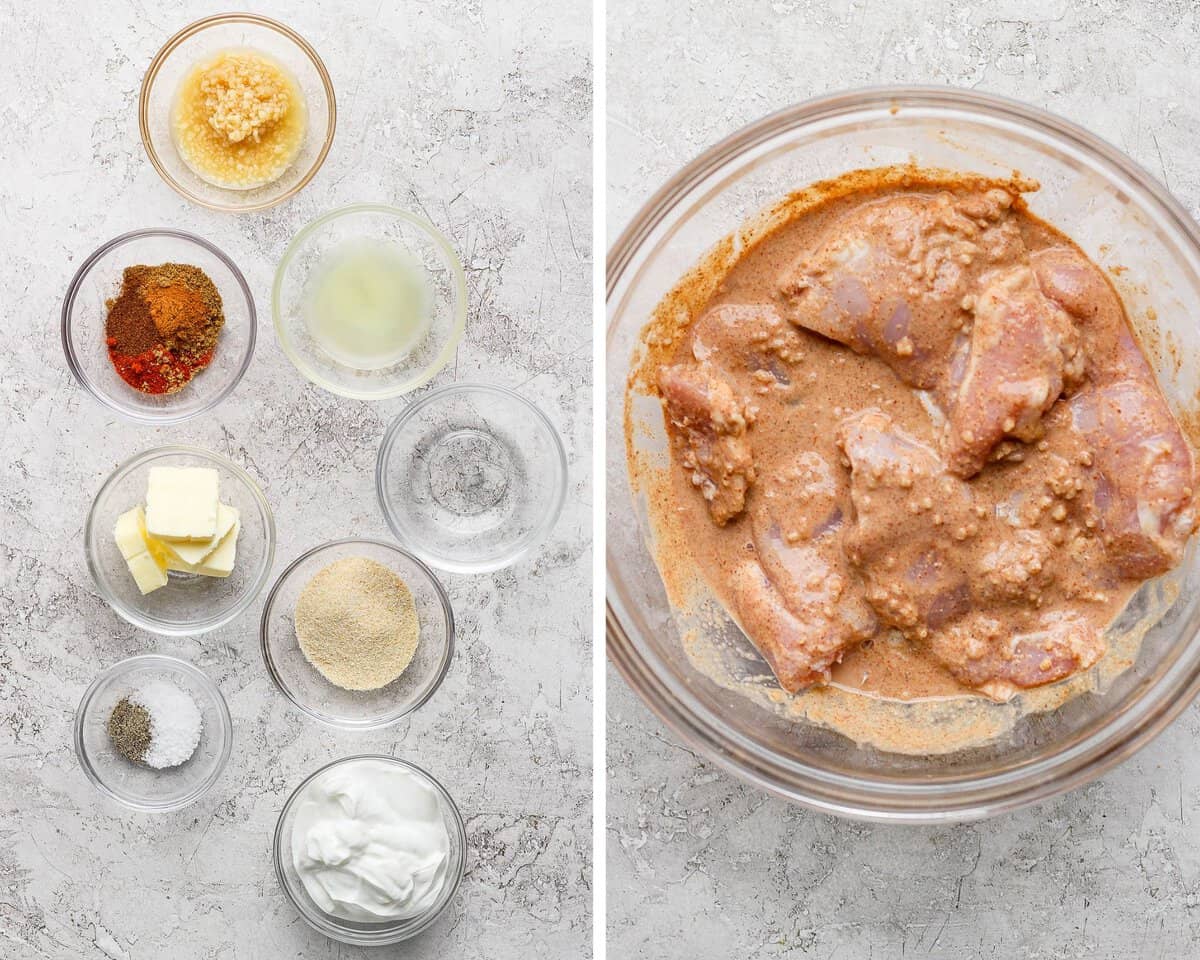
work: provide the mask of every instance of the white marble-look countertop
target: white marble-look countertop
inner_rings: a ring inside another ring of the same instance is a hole
[[[1200,767],[1194,745],[1200,737],[1200,707],[1194,707],[1147,749],[1096,783],[1034,809],[968,826],[929,828],[872,826],[816,815],[752,789],[698,759],[658,722],[610,667],[607,701],[608,939],[610,956],[662,960],[687,957],[795,958],[1020,958],[1028,960],[1108,960],[1200,957]],[[711,143],[774,109],[836,89],[895,82],[945,83],[1006,94],[1074,119],[1120,147],[1160,178],[1195,216],[1200,216],[1200,6],[1193,0],[1003,0],[974,4],[919,0],[750,0],[744,3],[696,0],[677,4],[610,3],[608,18],[608,236],[611,243],[640,205],[667,177]]]
[[[207,212],[180,199],[154,174],[139,141],[135,106],[144,69],[167,36],[216,7],[206,2],[0,3],[6,65],[0,78],[0,296],[3,300],[0,393],[0,958],[270,960],[287,957],[562,958],[587,956],[591,940],[590,318],[591,152],[590,5],[572,0],[570,12],[490,0],[397,3],[269,2],[254,9],[287,22],[313,43],[331,71],[339,98],[338,137],[323,169],[299,197],[266,213],[236,216]],[[92,496],[116,465],[138,451],[171,442],[191,442],[227,455],[257,478],[273,508],[279,532],[274,572],[318,542],[353,534],[391,539],[375,500],[373,471],[379,440],[405,400],[370,405],[326,395],[296,374],[273,340],[269,307],[273,270],[290,236],[318,214],[357,200],[388,202],[425,214],[459,249],[471,288],[468,333],[458,356],[433,385],[469,378],[514,387],[539,404],[562,434],[569,458],[569,498],[552,536],[532,557],[490,576],[444,576],[458,619],[458,651],[445,684],[415,716],[378,733],[337,732],[305,719],[273,688],[260,659],[257,630],[262,599],[230,626],[193,640],[162,639],[128,627],[98,597],[86,569],[80,533]],[[59,313],[65,287],[83,257],[117,233],[149,225],[174,225],[209,238],[241,265],[258,304],[259,338],[253,364],[238,389],[209,416],[161,430],[111,417],[71,379],[59,343]],[[457,798],[470,833],[466,882],[433,930],[405,946],[378,953],[340,946],[311,931],[284,900],[271,867],[271,836],[282,802],[305,775],[333,758],[363,751],[394,753],[429,768]],[[233,714],[235,746],[225,773],[210,794],[182,813],[135,815],[103,799],[78,768],[71,742],[73,711],[85,687],[104,667],[149,650],[182,655],[218,681]]]

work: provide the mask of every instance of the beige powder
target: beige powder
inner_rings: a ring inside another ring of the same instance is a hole
[[[412,594],[405,582],[386,566],[366,557],[347,557],[325,567],[312,578],[301,593],[295,608],[295,627],[301,650],[310,663],[333,684],[347,690],[374,690],[385,686],[400,676],[413,660],[419,637],[419,622]]]

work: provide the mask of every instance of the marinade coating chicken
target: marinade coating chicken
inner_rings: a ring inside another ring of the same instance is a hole
[[[754,467],[746,435],[747,421],[744,406],[734,394],[729,382],[709,364],[665,367],[659,373],[659,384],[671,422],[684,437],[684,462],[691,472],[692,482],[707,501],[712,518],[719,525],[742,513],[747,491],[754,478]]]
[[[850,462],[853,516],[845,537],[845,553],[864,578],[866,596],[882,622],[927,648],[959,681],[1002,697],[1016,688],[1051,682],[1091,665],[1104,649],[1099,628],[1082,618],[1041,606],[1053,580],[1050,543],[1037,529],[1014,530],[975,500],[969,484],[951,474],[937,452],[909,435],[880,410],[869,408],[845,420],[838,441]]]
[[[781,687],[789,692],[796,692],[813,684],[828,680],[830,667],[839,660],[847,644],[834,633],[814,626],[794,614],[769,579],[761,565],[751,560],[745,560],[734,568],[728,580],[733,610],[745,631],[758,638],[757,646],[769,664]]]
[[[893,197],[860,206],[830,226],[828,238],[786,271],[779,285],[791,322],[884,361],[908,385],[931,392],[947,417],[942,446],[952,472],[969,478],[978,472],[1005,436],[1027,441],[1038,439],[1041,417],[1067,388],[1080,381],[1083,363],[1072,318],[1043,293],[1034,276],[1021,234],[1009,214],[1013,196],[1000,189],[961,197],[946,193]]]
[[[731,304],[718,307],[702,315],[691,327],[691,354],[697,362],[708,362],[725,369],[748,373],[761,383],[773,381],[785,385],[790,384],[791,365],[802,358],[804,345],[801,334],[771,305],[757,304]]]
[[[996,190],[962,199],[949,193],[893,195],[856,206],[829,224],[813,249],[806,251],[784,271],[778,284],[787,317],[795,324],[883,361],[908,385],[932,391],[944,381],[951,356],[961,347],[963,326],[970,318],[963,301],[973,290],[974,265],[983,257],[992,267],[1018,261],[1025,252],[1019,232],[1004,216],[1013,199],[1006,191]]]
[[[966,362],[959,381],[947,383],[949,416],[943,442],[948,468],[958,476],[971,477],[983,469],[989,455],[1006,435],[1028,443],[1039,439],[1043,434],[1042,417],[1067,389],[1076,387],[1083,378],[1083,356],[1077,330],[1071,317],[1056,303],[1043,294],[1030,265],[1022,264],[989,272],[977,298]]]
[[[1030,632],[1016,633],[1001,619],[980,613],[971,614],[935,634],[927,641],[930,651],[962,683],[998,700],[1006,699],[1019,689],[1034,687],[1065,678],[1096,663],[1104,653],[1105,645],[1101,631],[1083,615],[1069,611],[1046,612]]]
[[[968,574],[953,551],[953,545],[977,534],[979,521],[968,484],[949,474],[937,453],[897,427],[890,417],[873,407],[844,420],[837,441],[848,459],[851,478],[850,495],[854,516],[843,542],[846,555],[863,576],[867,598],[883,623],[914,639],[923,639],[972,608]]]
[[[830,669],[850,646],[877,633],[877,617],[864,599],[855,574],[850,571],[840,540],[844,517],[839,501],[840,482],[832,467],[818,454],[809,450],[784,463],[780,468],[760,477],[749,514],[756,559],[743,562],[739,617],[750,632],[768,605],[761,583],[769,584],[770,592],[797,622],[770,654],[778,679],[790,691],[828,678]]]
[[[790,384],[789,365],[799,359],[802,345],[800,334],[769,305],[725,305],[707,313],[694,324],[690,339],[690,353],[696,364],[680,364],[660,369],[658,386],[666,404],[668,414],[683,440],[683,457],[691,471],[692,481],[707,501],[712,519],[721,526],[741,514],[745,506],[747,493],[756,476],[745,434],[753,414],[744,396],[736,395],[733,386],[735,372],[748,375],[760,390],[763,383]]]
[[[1000,698],[1086,670],[1105,653],[1105,630],[1142,581],[1176,566],[1196,525],[1194,454],[1130,328],[1119,299],[1102,273],[1063,236],[1029,214],[1011,189],[908,186],[853,194],[815,208],[745,253],[656,373],[671,440],[673,509],[688,529],[687,550],[789,692],[835,680],[919,697],[933,680]],[[920,662],[923,680],[888,676],[897,643],[899,671]]]
[[[1114,293],[1093,265],[1075,250],[1057,246],[1036,254],[1033,260],[1043,291],[1079,319],[1089,359],[1088,386],[1070,401],[1069,410],[1075,429],[1088,441],[1092,451],[1096,510],[1111,561],[1122,576],[1143,579],[1163,573],[1180,563],[1186,543],[1198,524],[1194,498],[1196,479],[1193,453],[1155,382],[1153,372],[1126,326],[1098,322],[1098,314],[1120,314]]]

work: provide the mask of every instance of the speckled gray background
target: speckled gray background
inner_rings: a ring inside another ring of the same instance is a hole
[[[590,400],[591,74],[589,4],[573,0],[569,16],[509,2],[265,3],[254,8],[292,24],[323,54],[340,96],[337,141],[322,171],[298,198],[263,215],[221,216],[190,206],[162,184],[142,154],[135,110],[142,73],[162,41],[188,21],[222,8],[210,3],[5,3],[0,4],[6,66],[0,74],[0,330],[0,958],[273,960],[287,957],[570,958],[587,956],[591,939],[590,804]],[[252,472],[273,506],[279,533],[275,570],[317,542],[348,535],[390,537],[376,505],[372,471],[383,430],[405,401],[372,405],[336,399],[301,380],[274,343],[269,317],[272,271],[290,236],[313,217],[345,202],[388,201],[426,214],[460,250],[471,286],[468,334],[455,362],[435,383],[478,378],[517,388],[540,405],[563,434],[571,473],[566,509],[545,547],[512,568],[489,576],[446,578],[460,624],[458,655],[442,688],[414,718],[374,735],[333,732],[305,719],[274,690],[262,665],[256,636],[261,600],[230,627],[191,641],[162,640],[124,625],[94,593],[80,536],[90,499],[118,461],[165,442],[192,442],[223,453]],[[58,342],[61,295],[82,258],[105,239],[132,228],[163,224],[194,230],[222,247],[243,268],[258,303],[260,340],[247,378],[212,416],[163,430],[133,425],[111,417],[71,380]],[[374,953],[339,946],[310,931],[282,898],[271,867],[270,836],[283,800],[305,775],[332,758],[369,749],[411,758],[434,772],[458,798],[470,836],[466,881],[451,908],[429,933],[405,947]],[[234,715],[235,749],[226,773],[208,796],[182,813],[155,817],[127,813],[101,798],[80,773],[71,746],[72,711],[96,673],[128,655],[155,650],[186,656],[219,682]]]
[[[701,762],[652,716],[610,668],[608,691],[608,939],[610,956],[654,960],[688,957],[936,958],[1015,957],[1030,960],[1200,957],[1200,763],[1195,761],[1200,709],[1195,707],[1146,750],[1099,782],[1039,808],[970,826],[933,829],[869,826],[816,815],[768,797]],[[793,0],[643,4],[612,0],[608,15],[608,235],[611,242],[656,186],[705,147],[745,123],[788,103],[846,87],[893,82],[947,83],[1008,94],[1074,119],[1121,147],[1163,180],[1194,215],[1200,215],[1200,5],[1193,0],[998,0],[977,4],[907,0]]]

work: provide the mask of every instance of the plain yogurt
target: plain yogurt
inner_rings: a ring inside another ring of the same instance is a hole
[[[342,920],[372,922],[414,918],[430,909],[446,883],[451,845],[438,792],[424,776],[400,765],[372,757],[340,764],[312,781],[298,800],[292,828],[293,864],[308,894],[323,911]]]

